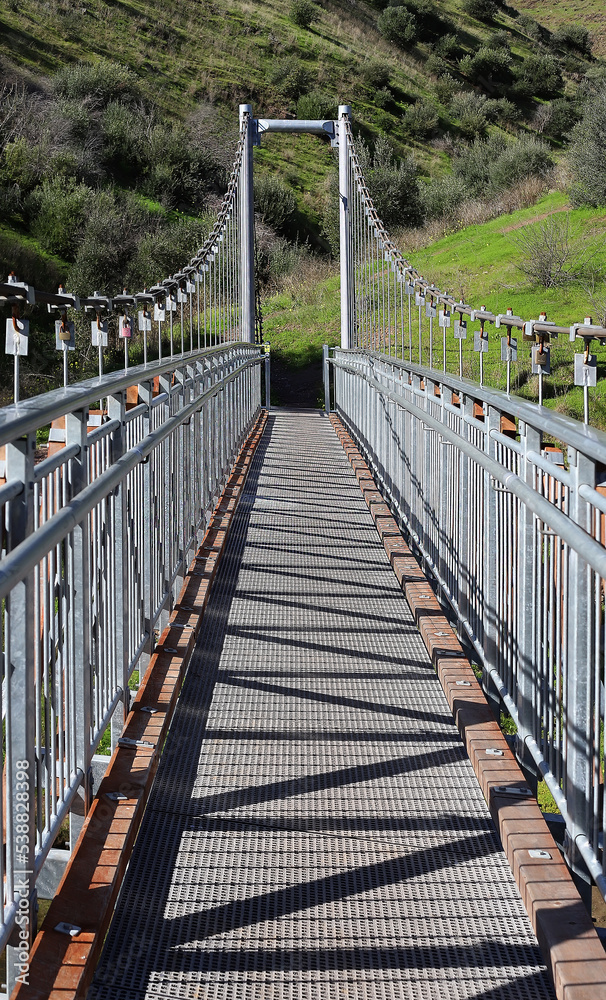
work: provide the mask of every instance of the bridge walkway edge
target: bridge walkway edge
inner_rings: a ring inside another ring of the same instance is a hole
[[[403,535],[360,450],[337,415],[331,412],[330,419],[355,474],[394,572],[401,586],[428,653],[435,668],[491,815],[551,976],[558,1000],[596,1000],[606,998],[606,954],[591,919],[534,797],[514,798],[502,788],[530,790],[514,755],[491,711],[484,693],[459,641]],[[544,851],[549,857],[532,857],[531,852]],[[500,751],[498,757],[486,753],[487,748]]]
[[[355,477],[323,413],[273,411],[257,454],[200,635],[89,1000],[131,1000],[202,995],[209,1000],[340,998],[346,991],[369,1000],[437,998],[498,1000],[553,998],[544,962],[484,800],[433,667],[382,546]]]
[[[17,983],[10,1000],[73,1000],[84,997],[94,973],[141,822],[166,737],[199,632],[203,616],[242,493],[267,420],[267,411],[261,411],[254,421],[214,509],[198,552],[191,564],[166,627],[161,633],[127,718],[122,735],[142,745],[116,747],[95,797],[56,893],[32,948],[26,982]],[[72,937],[55,929],[59,924],[78,926],[82,931]]]

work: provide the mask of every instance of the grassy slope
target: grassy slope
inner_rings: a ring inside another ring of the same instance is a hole
[[[584,232],[596,225],[603,225],[603,212],[586,209],[569,211],[564,194],[555,193],[542,198],[535,206],[481,225],[470,226],[410,256],[410,260],[426,277],[475,306],[485,305],[493,312],[505,312],[508,307],[525,319],[538,318],[540,311],[546,311],[549,319],[563,326],[581,320],[592,310],[587,291],[582,285],[571,285],[565,289],[541,289],[530,284],[518,267],[523,252],[516,239],[526,227],[551,214],[567,209],[572,229],[578,227]],[[268,299],[264,306],[266,338],[293,365],[303,364],[318,352],[322,343],[337,344],[339,337],[338,277],[334,274],[321,280],[316,273],[305,281],[290,281],[283,292]],[[563,337],[552,344],[552,375],[545,378],[545,403],[577,417],[582,416],[582,391],[573,387],[573,352],[582,350]],[[505,364],[500,361],[500,332],[489,327],[489,353],[484,358],[485,382],[505,388]],[[604,348],[598,348],[598,376],[601,381],[591,393],[591,421],[606,429],[606,358]],[[513,370],[518,377],[517,391],[531,398],[538,398],[537,378],[530,375],[529,346],[519,339],[518,361]],[[463,346],[464,376],[479,380],[479,355],[473,352],[472,328]],[[458,345],[450,332],[447,339],[447,369],[458,373]],[[442,367],[442,333],[436,328],[434,365]],[[418,322],[413,308],[413,360],[417,362]],[[606,303],[606,287],[603,283],[594,290],[595,298]],[[425,319],[423,346],[425,364],[428,357],[428,323]],[[597,255],[606,265],[606,244]],[[407,323],[404,341],[408,343]]]
[[[449,158],[432,140],[416,141],[405,136],[401,116],[410,102],[420,97],[435,103],[434,80],[425,69],[429,47],[423,43],[403,52],[384,40],[376,30],[377,10],[368,0],[324,0],[321,19],[311,30],[300,29],[289,19],[290,0],[264,0],[254,3],[243,0],[113,0],[92,0],[83,6],[64,0],[0,0],[0,62],[39,81],[70,61],[110,58],[128,65],[140,77],[142,92],[175,118],[185,120],[202,104],[212,107],[212,127],[219,145],[233,147],[238,103],[252,102],[255,115],[275,118],[294,114],[297,101],[283,80],[276,79],[276,67],[286,59],[297,61],[309,75],[306,89],[319,89],[333,104],[335,114],[339,103],[352,103],[356,122],[366,135],[386,134],[399,150],[412,149],[422,174],[439,174],[448,170]],[[334,161],[327,143],[315,137],[270,136],[256,153],[257,170],[278,172],[295,191],[299,213],[297,228],[303,239],[317,231],[328,175]],[[516,27],[515,9],[506,6],[490,26],[471,18],[462,10],[463,0],[435,0],[438,7],[457,29],[462,52],[471,51],[496,28],[507,28],[517,59],[533,52],[534,44]],[[385,108],[376,107],[374,87],[365,82],[364,67],[369,58],[389,68],[391,100]],[[440,106],[440,128],[457,137],[457,125]],[[568,77],[566,88],[572,90],[576,84]]]
[[[363,0],[328,0],[323,5],[321,20],[310,30],[299,29],[289,18],[290,0],[265,0],[253,4],[242,0],[182,0],[172,4],[155,0],[119,0],[111,4],[92,0],[82,7],[65,0],[54,0],[50,3],[39,0],[0,0],[0,17],[5,57],[32,73],[50,74],[68,60],[110,58],[128,64],[141,78],[143,89],[163,108],[182,119],[202,100],[218,105],[234,125],[238,103],[250,101],[259,116],[281,116],[294,111],[294,100],[285,96],[280,83],[272,79],[277,60],[295,55],[309,72],[311,87],[317,87],[334,101],[335,113],[338,103],[353,103],[357,121],[372,132],[386,131],[397,145],[413,145],[422,167],[439,169],[444,160],[430,143],[408,142],[401,128],[400,115],[410,101],[418,96],[431,97],[434,82],[425,69],[428,46],[420,44],[404,53],[383,39],[376,30],[377,10]],[[534,44],[517,30],[515,18],[503,11],[492,25],[485,25],[464,14],[461,0],[437,0],[437,6],[456,28],[464,51],[470,51],[495,28],[504,27],[510,31],[515,53],[528,56]],[[374,105],[374,89],[365,83],[361,71],[368,57],[388,66],[393,100],[386,110]],[[299,154],[290,153],[285,170],[294,157],[301,168],[309,159],[305,149]],[[298,140],[290,138],[281,142],[296,150]],[[279,163],[279,151],[272,157]]]
[[[545,289],[530,287],[519,269],[524,229],[538,220],[565,212],[570,221],[571,230],[585,231],[594,224],[603,224],[604,212],[588,209],[570,210],[566,194],[551,193],[529,208],[493,220],[482,225],[469,227],[443,239],[415,254],[414,264],[442,287],[475,304],[485,303],[489,309],[497,313],[512,307],[515,314],[530,318],[544,311],[558,323],[567,324],[582,319],[587,308],[587,293],[583,286],[574,284],[566,288]],[[606,263],[606,248],[597,256],[600,263]]]
[[[480,226],[469,227],[432,245],[414,255],[414,264],[442,288],[446,288],[473,305],[485,304],[494,313],[505,312],[510,306],[514,313],[526,319],[537,318],[541,312],[546,312],[548,319],[560,325],[569,325],[592,313],[596,322],[603,319],[596,313],[606,305],[606,286],[603,281],[591,290],[586,282],[573,283],[563,288],[544,289],[530,283],[519,268],[523,252],[523,229],[550,215],[565,211],[570,221],[570,231],[580,234],[596,230],[602,233],[595,262],[606,266],[603,210],[580,209],[570,210],[565,195],[559,193],[546,196],[531,208],[502,217]],[[552,375],[546,378],[546,404],[577,417],[582,417],[582,390],[573,387],[573,352],[582,350],[579,342],[575,347],[563,336],[552,342]],[[592,421],[606,428],[606,356],[594,340],[591,351],[597,351],[599,384],[592,392]],[[535,399],[538,392],[537,378],[530,375],[529,346],[518,339],[518,391]],[[505,364],[500,361],[499,334],[496,330],[490,339],[490,350],[484,366],[491,384],[505,388]],[[476,380],[479,376],[479,356],[474,354],[469,340],[464,344],[465,374]],[[449,367],[452,371],[456,361],[453,344]]]
[[[565,24],[576,23],[585,27],[591,32],[593,39],[593,54],[602,57],[606,55],[606,13],[603,0],[552,0],[545,4],[540,0],[516,0],[516,5],[519,10],[530,15],[552,31]]]

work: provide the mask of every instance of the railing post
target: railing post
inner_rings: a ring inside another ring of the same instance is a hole
[[[534,706],[536,641],[536,623],[535,618],[537,611],[535,566],[537,557],[535,516],[525,504],[521,504],[518,521],[517,547],[519,563],[518,600],[518,664],[516,680],[517,692],[516,701],[520,726],[516,743],[516,754],[527,779],[536,792],[536,772],[524,740],[529,736],[536,737]],[[536,468],[527,456],[529,452],[541,452],[541,432],[520,420],[520,440],[523,450],[520,460],[520,477],[529,487],[535,488]]]
[[[351,282],[351,238],[349,166],[349,145],[345,126],[351,113],[351,106],[341,105],[338,110],[339,172],[339,208],[340,230],[340,294],[341,316],[341,347],[345,349],[352,347],[352,340],[351,335],[352,327],[350,286]]]
[[[68,721],[74,732],[75,764],[83,772],[83,786],[74,800],[70,813],[70,850],[74,848],[92,799],[91,772],[92,681],[90,655],[90,613],[91,605],[89,559],[89,523],[87,518],[74,528],[71,535],[70,554],[72,580],[70,584],[72,606],[69,621],[70,635],[68,643],[69,669],[74,672],[74,691],[77,710],[76,717]],[[77,496],[88,483],[88,458],[87,435],[88,410],[81,410],[66,414],[66,444],[76,443],[80,450],[79,455],[71,460],[69,466],[69,484],[71,497]]]
[[[470,530],[468,508],[470,465],[468,458],[461,452],[458,457],[458,493],[460,499],[458,507],[458,528],[459,548],[457,594],[457,600],[461,622],[458,631],[458,637],[465,646],[469,639],[463,623],[467,623],[469,627],[473,612],[471,596],[470,565],[471,561],[470,544]],[[460,435],[469,442],[473,432],[471,424],[474,410],[474,400],[469,394],[460,392],[459,397],[460,416],[459,421]]]
[[[270,352],[266,349],[264,364],[265,380],[265,407],[269,412],[271,404],[271,365]]]
[[[130,691],[128,683],[128,602],[127,499],[127,481],[122,480],[111,497],[112,540],[114,561],[113,598],[115,617],[114,633],[115,639],[115,659],[117,684],[122,690],[122,714],[118,707],[113,715],[111,725],[111,747],[112,753],[122,733],[124,724],[130,708]],[[110,420],[118,418],[121,427],[112,434],[112,450],[111,459],[114,464],[122,455],[126,448],[125,433],[126,391],[108,397],[108,415]]]
[[[499,589],[499,580],[497,579],[498,561],[502,557],[502,553],[498,554],[497,541],[499,529],[498,492],[499,487],[488,473],[484,471],[484,501],[483,532],[480,536],[483,552],[484,580],[484,613],[483,644],[484,658],[482,676],[482,688],[496,719],[500,721],[501,702],[490,674],[490,669],[498,666],[499,632],[500,623],[497,608]],[[490,405],[486,416],[485,449],[490,458],[498,461],[496,442],[491,435],[492,431],[500,432],[500,412]]]
[[[240,130],[245,126],[245,139],[240,170],[239,187],[239,233],[240,281],[241,340],[254,344],[255,332],[255,296],[254,273],[254,208],[253,185],[253,155],[254,123],[252,117],[252,106],[243,104],[240,108]]]
[[[31,572],[14,587],[7,598],[5,612],[6,744],[5,772],[6,776],[6,850],[5,873],[7,902],[14,900],[18,908],[18,920],[6,951],[8,996],[12,991],[19,976],[27,972],[29,950],[36,932],[37,907],[34,872],[36,840],[36,790],[35,743],[36,700],[41,695],[36,686],[34,659],[34,592],[37,574]],[[18,480],[23,483],[23,493],[10,502],[7,547],[10,552],[34,531],[33,469],[36,439],[33,433],[26,438],[6,445],[7,481]]]
[[[323,373],[324,387],[325,409],[326,413],[331,413],[330,388],[330,378],[329,355],[329,347],[325,343],[323,346]]]
[[[581,835],[589,836],[592,828],[592,783],[598,779],[592,777],[592,734],[594,711],[599,711],[599,706],[593,706],[594,671],[600,671],[598,657],[595,662],[591,631],[591,575],[586,561],[581,553],[570,547],[568,569],[567,674],[566,681],[565,788],[569,817],[565,839],[565,857],[586,904],[591,908],[591,881],[575,840]],[[568,455],[573,483],[570,492],[570,518],[591,534],[590,506],[579,495],[579,486],[584,485],[595,486],[595,462],[578,451],[568,448]]]
[[[147,654],[150,654],[154,645],[151,626],[152,612],[152,545],[155,552],[155,537],[158,525],[152,522],[152,509],[150,460],[144,463],[142,493],[144,511],[143,516],[143,541],[145,553],[142,563],[144,576],[143,581],[143,592],[145,627],[148,637],[148,647]],[[145,381],[139,384],[139,399],[146,405],[147,409],[143,419],[143,437],[147,436],[151,431],[153,426],[152,417],[153,381]]]

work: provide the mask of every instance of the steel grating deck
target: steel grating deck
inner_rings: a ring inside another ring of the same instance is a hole
[[[536,940],[438,681],[390,567],[355,478],[328,420],[319,411],[273,411],[254,462],[212,593],[201,632],[89,1000],[139,1000],[163,997],[214,1000],[459,1000],[540,1000],[554,997]]]

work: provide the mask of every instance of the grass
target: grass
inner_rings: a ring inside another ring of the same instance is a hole
[[[603,0],[552,0],[549,4],[541,7],[538,13],[538,20],[552,31],[566,24],[578,24],[587,28],[591,33],[593,40],[593,53],[597,56],[606,56],[606,18]],[[537,19],[537,5],[536,0],[516,0],[516,7],[522,12],[527,13]]]
[[[567,212],[572,230],[587,234],[593,230],[597,231],[599,244],[594,263],[606,269],[606,238],[603,211],[590,209],[570,209],[565,194],[552,193],[542,198],[533,206],[480,225],[467,227],[415,253],[412,262],[431,281],[477,308],[480,304],[496,314],[505,313],[508,307],[524,319],[538,318],[543,311],[557,325],[568,326],[592,314],[595,322],[601,322],[606,301],[606,282],[601,280],[591,288],[580,280],[559,288],[541,288],[529,281],[521,270],[523,230],[550,215]],[[582,389],[573,387],[573,353],[582,351],[582,342],[571,344],[566,336],[561,336],[551,344],[552,373],[544,378],[545,405],[582,419],[583,401]],[[514,364],[515,375],[514,390],[527,398],[538,399],[538,377],[530,375],[530,346],[518,335],[518,362]],[[506,364],[500,360],[500,332],[489,326],[489,352],[484,355],[484,382],[502,389],[506,384]],[[606,428],[606,359],[602,346],[593,341],[591,350],[598,355],[598,386],[590,392],[593,412],[592,423]],[[463,350],[465,375],[475,380],[479,379],[479,356],[473,352],[473,340],[469,334]],[[458,347],[450,337],[447,352],[447,369],[456,372],[458,365]],[[438,349],[438,365],[442,364],[442,351]]]
[[[564,194],[552,193],[539,200],[535,205],[485,223],[464,228],[410,255],[410,261],[426,278],[476,307],[483,305],[495,313],[504,313],[508,307],[524,319],[537,318],[543,310],[554,323],[567,326],[593,312],[595,321],[600,319],[594,309],[597,300],[606,304],[606,282],[597,283],[593,291],[594,303],[581,283],[574,283],[564,288],[542,289],[530,283],[518,269],[523,251],[514,236],[549,213],[557,213],[568,206]],[[300,273],[284,281],[280,291],[268,297],[263,304],[265,337],[288,364],[298,367],[320,356],[322,343],[333,345],[339,343],[339,278],[335,271],[314,263]],[[580,342],[571,345],[566,335],[552,342],[552,374],[544,377],[544,404],[582,420],[583,389],[573,387],[574,353],[583,350]],[[518,334],[518,360],[513,366],[513,390],[526,398],[538,399],[538,378],[530,373],[530,347]],[[592,349],[598,356],[598,386],[590,391],[590,422],[606,430],[606,349],[593,341]],[[506,364],[500,360],[501,331],[489,327],[489,350],[483,358],[485,384],[504,389],[506,385]],[[468,339],[463,342],[463,376],[479,381],[479,355],[473,351],[473,327],[469,324]],[[585,232],[595,226],[603,228],[603,215],[597,210],[583,209],[568,211],[573,224]],[[459,364],[458,344],[449,330],[447,338],[447,371],[458,374]],[[434,324],[434,367],[442,368],[442,331]],[[413,361],[418,361],[418,310],[413,305]],[[423,363],[429,363],[429,321],[423,316]],[[599,252],[597,260],[606,266],[606,243]],[[404,344],[408,345],[408,325],[406,321]]]
[[[284,284],[283,290],[263,302],[265,340],[270,343],[273,352],[277,352],[286,363],[294,368],[299,368],[321,357],[323,343],[329,343],[332,347],[340,341],[339,276],[330,272],[329,266],[318,263],[305,270],[303,280],[299,277],[290,277]]]
[[[105,730],[102,736],[96,751],[97,755],[110,756],[111,754],[111,723]],[[129,680],[129,688],[133,691],[137,691],[139,684],[139,670],[134,670]]]
[[[467,227],[415,253],[413,264],[435,282],[465,301],[485,305],[497,314],[512,306],[514,314],[529,318],[536,317],[543,311],[559,323],[566,324],[583,318],[587,310],[587,292],[578,283],[562,288],[545,289],[530,285],[519,269],[522,254],[519,242],[523,230],[547,216],[566,211],[573,227],[581,230],[598,223],[603,229],[604,213],[591,209],[570,210],[566,194],[555,192],[545,196],[532,206],[480,225]],[[606,264],[606,244],[598,256],[599,263]]]

